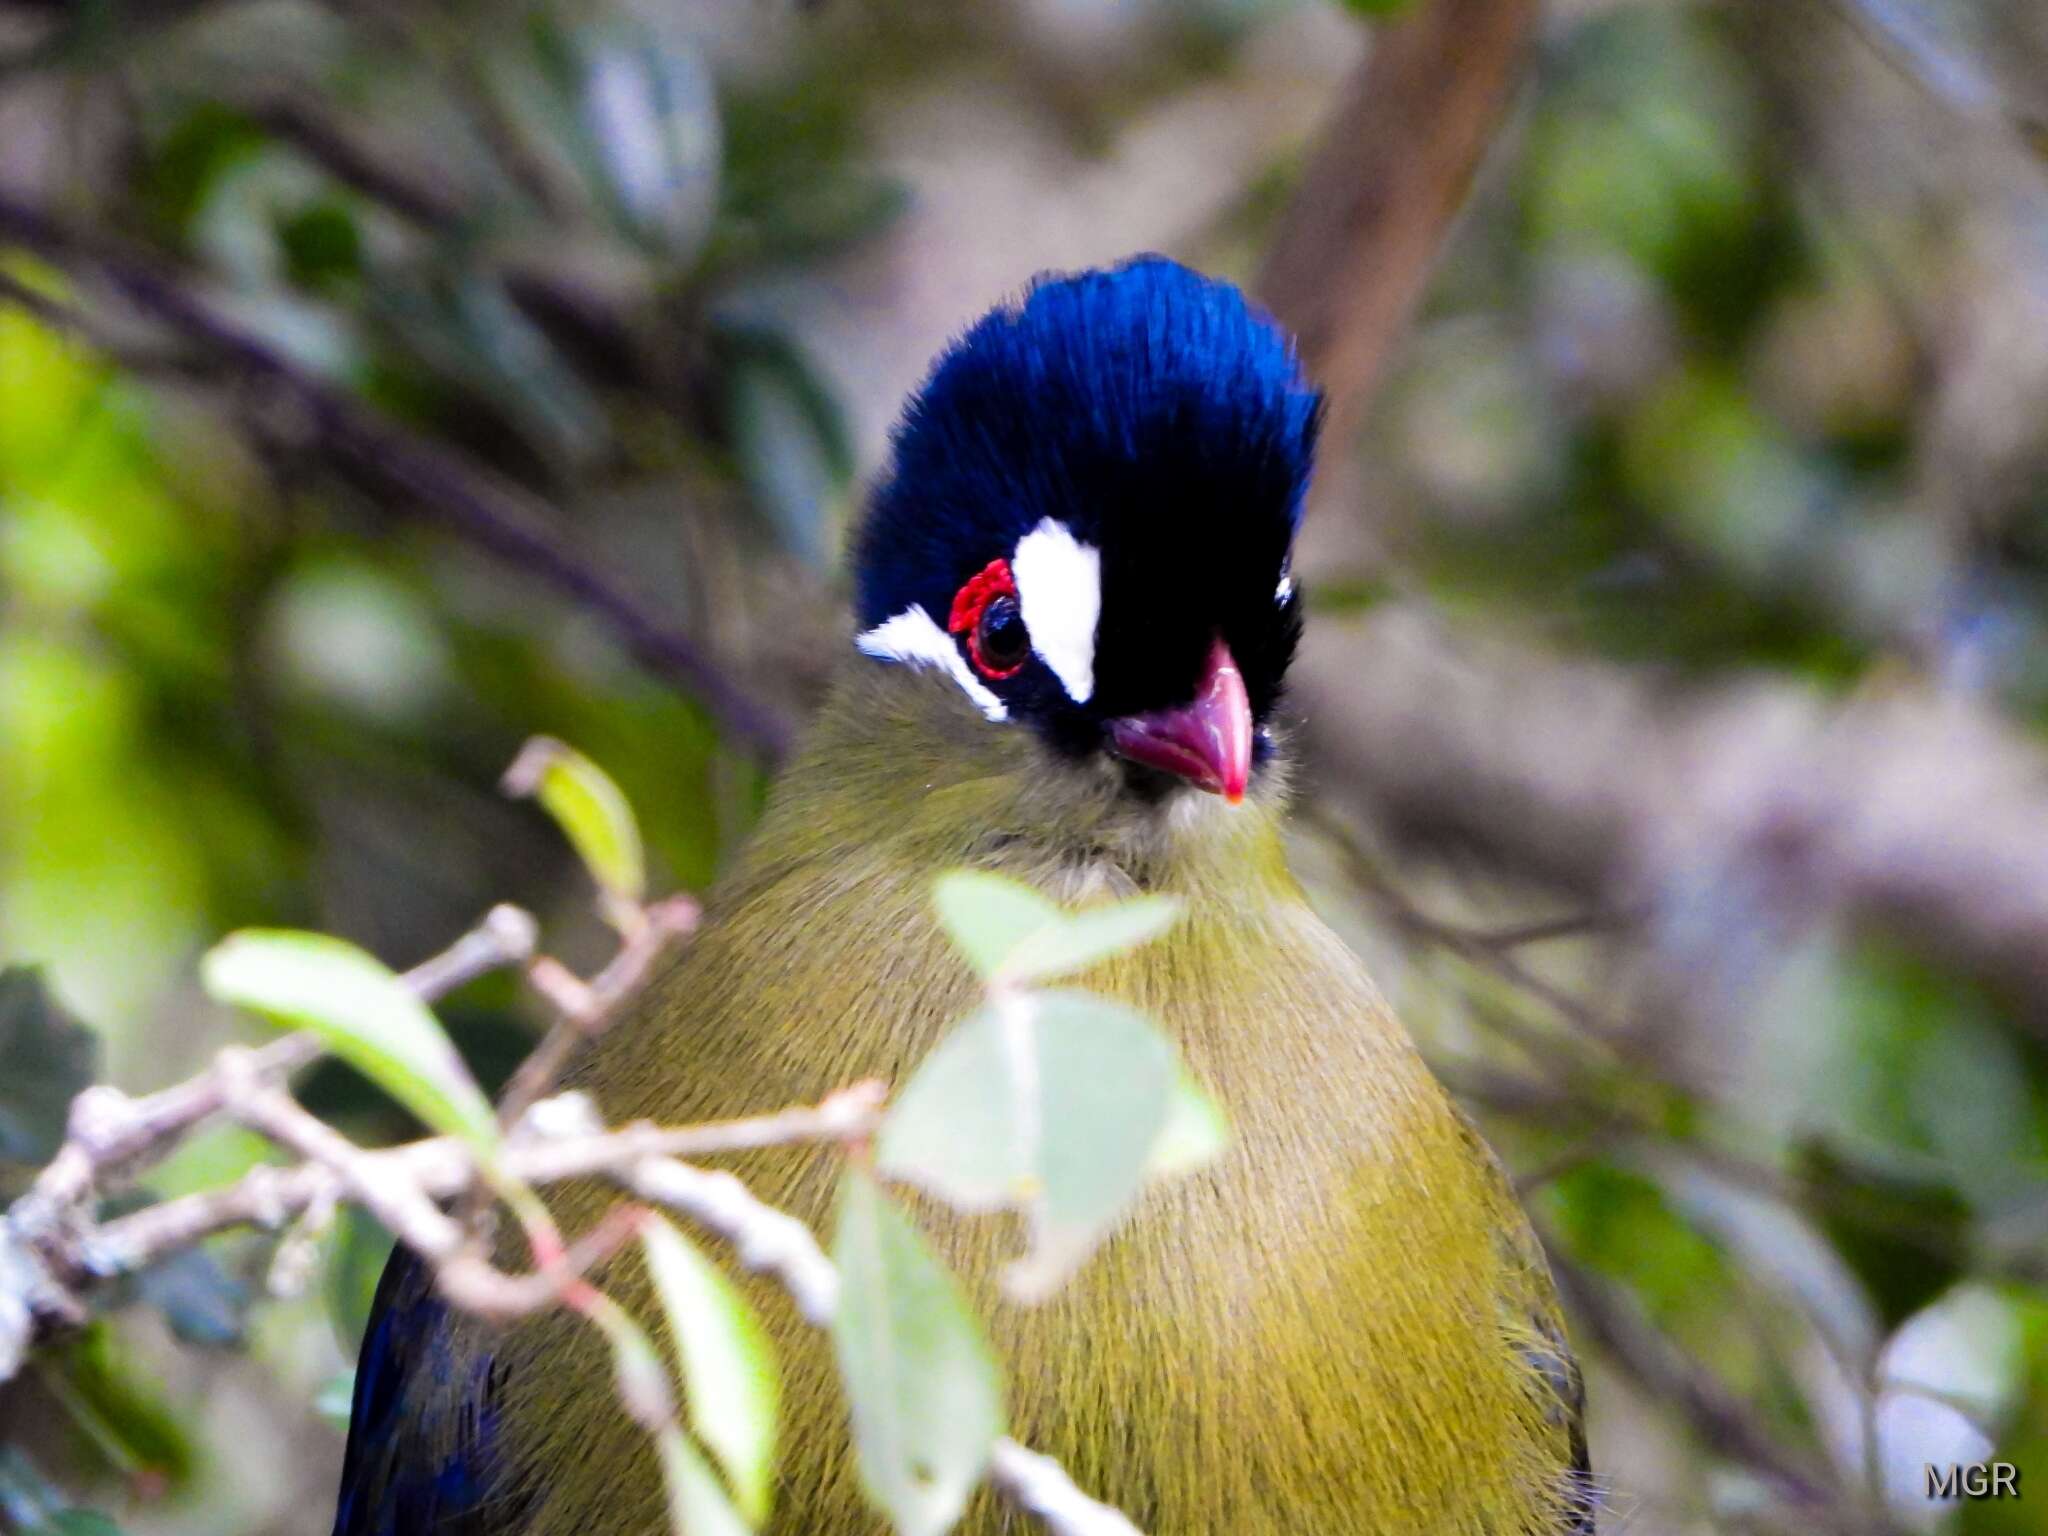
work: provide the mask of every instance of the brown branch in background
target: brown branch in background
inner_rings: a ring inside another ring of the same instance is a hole
[[[1346,441],[1424,289],[1471,180],[1524,71],[1540,9],[1539,0],[1431,0],[1378,31],[1371,52],[1352,80],[1281,222],[1256,283],[1261,298],[1298,339],[1305,365],[1329,397],[1332,440]]]
[[[1781,1444],[1781,1437],[1752,1416],[1747,1405],[1640,1314],[1635,1302],[1606,1281],[1557,1256],[1556,1243],[1547,1241],[1557,1288],[1589,1340],[1655,1400],[1676,1405],[1705,1444],[1719,1456],[1744,1465],[1764,1479],[1818,1531],[1878,1536],[1893,1529],[1876,1511],[1858,1510],[1858,1501],[1823,1468],[1808,1463]]]
[[[1313,627],[1303,655],[1312,676],[1344,679],[1314,697],[1318,773],[1327,793],[1418,843],[1479,850],[1503,867],[1576,890],[1603,905],[1669,915],[1676,907],[1785,931],[1838,914],[1893,930],[1917,946],[2037,996],[2048,982],[2048,755],[1967,702],[1900,691],[1833,704],[1796,685],[1760,682],[1697,693],[1672,689],[1608,663],[1548,661],[1501,647],[1452,649],[1420,615],[1395,609],[1359,625]],[[2027,1023],[2048,1028],[2038,1009]]]
[[[61,267],[98,273],[134,306],[260,388],[266,410],[295,409],[299,416],[287,433],[347,477],[371,489],[383,504],[439,524],[515,568],[537,577],[605,623],[632,654],[651,670],[679,682],[711,712],[730,735],[770,759],[782,755],[789,737],[786,723],[740,688],[693,641],[665,623],[547,532],[541,504],[464,456],[419,437],[309,374],[251,333],[223,319],[150,256],[66,227],[15,196],[0,195],[0,241],[22,247]]]

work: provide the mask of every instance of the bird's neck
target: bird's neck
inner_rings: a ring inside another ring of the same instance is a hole
[[[990,723],[937,673],[857,658],[841,671],[809,739],[774,795],[756,847],[771,860],[799,848],[808,858],[881,856],[931,873],[955,865],[997,865],[1069,902],[1155,889],[1198,900],[1213,892],[1239,903],[1298,891],[1286,868],[1279,831],[1285,792],[1284,753],[1263,765],[1243,804],[1185,788],[1152,800],[1132,793],[1119,766],[1105,757],[1081,761],[1047,747],[1027,725]]]

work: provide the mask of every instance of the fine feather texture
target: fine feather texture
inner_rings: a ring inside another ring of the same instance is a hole
[[[1015,718],[1034,719],[1052,743],[1078,753],[1094,748],[1102,720],[1178,702],[1199,673],[1217,632],[1230,643],[1259,722],[1271,712],[1299,634],[1299,605],[1275,595],[1309,482],[1321,408],[1285,333],[1231,286],[1159,257],[1142,257],[1108,270],[1040,278],[1017,304],[995,309],[952,345],[906,408],[855,550],[857,628],[868,632],[916,605],[942,621],[957,590],[992,560],[1007,557],[1048,521],[1099,557],[1099,625],[1093,633],[1085,695],[1038,666],[997,688]],[[1068,635],[1062,647],[1070,656],[1087,642]]]
[[[974,1001],[973,977],[948,951],[928,912],[931,872],[961,862],[999,870],[1071,901],[1163,889],[1186,899],[1187,918],[1165,938],[1082,979],[1157,1018],[1232,1115],[1237,1139],[1215,1168],[1159,1188],[1068,1288],[1037,1310],[1001,1301],[994,1279],[1017,1243],[1009,1224],[920,1209],[937,1248],[965,1279],[1005,1364],[1014,1432],[1155,1533],[1381,1532],[1406,1536],[1552,1536],[1585,1528],[1575,1389],[1543,1261],[1488,1152],[1448,1103],[1348,952],[1308,909],[1284,865],[1273,775],[1240,808],[1195,795],[1167,811],[1134,805],[1112,771],[1076,772],[1026,734],[993,729],[941,675],[853,662],[692,948],[577,1076],[613,1116],[690,1121],[805,1101],[866,1075],[900,1081]],[[572,1321],[553,1317],[501,1334],[453,1317],[440,1329],[447,1359],[494,1357],[504,1504],[531,1516],[492,1527],[513,1536],[652,1536],[662,1529],[659,1482],[643,1438],[618,1409],[602,1344]],[[769,1287],[754,1287],[787,1374],[783,1469],[774,1533],[844,1536],[881,1530],[856,1491],[828,1348]],[[832,1154],[783,1148],[735,1164],[760,1193],[823,1228],[831,1206]],[[621,1261],[605,1282],[645,1317],[656,1312],[638,1264]],[[1001,1506],[980,1495],[961,1528],[977,1536],[1011,1528]],[[593,1187],[558,1201],[566,1220],[587,1223],[611,1196]]]

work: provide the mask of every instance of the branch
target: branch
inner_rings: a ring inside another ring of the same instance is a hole
[[[2038,995],[2048,982],[2048,755],[1986,714],[1954,699],[1897,691],[1834,704],[1798,686],[1757,681],[1706,691],[1678,691],[1654,675],[1603,663],[1548,660],[1501,646],[1455,645],[1419,614],[1398,608],[1362,623],[1312,625],[1298,670],[1315,774],[1326,792],[1414,843],[1475,850],[1511,870],[1566,886],[1606,909],[1648,911],[1652,930],[1718,910],[1749,927],[1791,927],[1837,915],[1882,926],[1963,965]]]
[[[1540,9],[1539,0],[1432,0],[1377,33],[1282,220],[1255,286],[1274,314],[1296,334],[1307,369],[1327,393],[1332,441],[1347,441],[1396,341],[1425,288],[1444,238],[1525,66]]]
[[[274,1230],[332,1196],[338,1170],[347,1170],[350,1185],[408,1185],[433,1202],[461,1195],[477,1184],[477,1168],[468,1146],[453,1138],[433,1138],[386,1150],[362,1150],[288,1168],[259,1166],[225,1187],[166,1200],[102,1224],[82,1244],[74,1268],[86,1284],[134,1273],[204,1238],[243,1226]],[[837,1142],[869,1136],[878,1124],[882,1097],[879,1085],[862,1083],[820,1103],[740,1120],[674,1128],[644,1124],[514,1144],[503,1153],[505,1171],[522,1183],[539,1186],[582,1178],[607,1177],[648,1199],[670,1205],[665,1164],[676,1158],[817,1142]],[[437,1224],[425,1221],[423,1250],[453,1251]],[[304,1145],[294,1126],[288,1134]]]
[[[1842,1513],[1854,1503],[1823,1469],[1812,1467],[1783,1448],[1780,1436],[1751,1417],[1746,1405],[1642,1315],[1629,1300],[1604,1281],[1558,1257],[1556,1244],[1546,1241],[1552,1255],[1551,1268],[1560,1293],[1591,1340],[1653,1397],[1676,1405],[1714,1453],[1752,1469],[1820,1528],[1846,1535],[1873,1530],[1870,1520]],[[1882,1532],[1891,1528],[1879,1522],[1873,1529]]]
[[[28,203],[0,193],[0,238],[60,265],[81,265],[97,272],[136,307],[262,389],[266,403],[296,409],[307,443],[332,465],[392,504],[440,525],[511,565],[544,581],[603,621],[640,663],[683,684],[731,734],[771,759],[785,751],[789,734],[784,721],[738,688],[688,637],[671,628],[545,531],[545,506],[456,452],[420,438],[306,372],[252,334],[222,318],[149,256],[65,227]]]
[[[24,1195],[6,1212],[9,1226],[18,1238],[39,1245],[81,1219],[100,1182],[149,1154],[159,1154],[191,1128],[223,1110],[251,1082],[278,1082],[323,1053],[313,1036],[294,1033],[251,1052],[225,1053],[197,1077],[136,1100],[102,1084],[80,1093],[71,1108],[65,1144]],[[531,953],[536,937],[533,918],[515,907],[500,905],[445,951],[405,973],[402,979],[421,1000],[430,1002],[491,971],[522,961]]]

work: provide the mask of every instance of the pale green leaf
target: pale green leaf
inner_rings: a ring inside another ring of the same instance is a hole
[[[940,875],[934,887],[934,900],[942,927],[985,981],[995,976],[1014,950],[1036,934],[1059,926],[1064,916],[1056,905],[1021,883],[983,871],[959,870]]]
[[[662,1469],[673,1536],[747,1536],[750,1524],[737,1511],[709,1466],[691,1445],[679,1426],[671,1424],[654,1435],[657,1453]]]
[[[538,736],[528,742],[505,776],[503,786],[508,794],[535,797],[561,829],[598,885],[619,901],[636,904],[644,897],[646,864],[640,834],[629,802],[613,780],[589,759],[559,741]]]
[[[978,1012],[930,1054],[900,1095],[877,1140],[877,1165],[884,1173],[910,1181],[967,1211],[1012,1207],[1029,1216],[1032,1248],[1006,1279],[1020,1299],[1040,1299],[1076,1268],[1134,1199],[1143,1184],[1152,1150],[1168,1122],[1177,1065],[1172,1047],[1148,1022],[1123,1006],[1076,991],[1010,995]]]
[[[1227,1147],[1230,1137],[1229,1120],[1218,1103],[1183,1070],[1172,1091],[1165,1123],[1150,1150],[1145,1169],[1146,1178],[1159,1179],[1182,1175],[1213,1162]]]
[[[838,1363],[850,1404],[857,1460],[863,1486],[901,1536],[939,1536],[954,1524],[986,1469],[994,1440],[1004,1431],[996,1363],[955,1281],[931,1253],[913,1224],[861,1169],[849,1167],[842,1179],[834,1251],[842,1289],[832,1331]]]
[[[1000,964],[998,978],[1007,984],[1028,985],[1068,976],[1112,955],[1124,953],[1157,937],[1179,919],[1182,908],[1178,899],[1161,896],[1145,896],[1076,912],[1059,914],[1057,920],[1022,939]]]
[[[283,930],[244,930],[231,935],[203,958],[200,971],[207,993],[218,1001],[253,1011],[288,1029],[307,1029],[437,1132],[460,1136],[485,1155],[495,1154],[499,1135],[491,1107],[433,1014],[388,968],[355,946],[325,935]]]
[[[759,1525],[768,1515],[771,1497],[779,1387],[772,1345],[751,1308],[735,1286],[708,1261],[688,1238],[665,1220],[653,1218],[641,1230],[642,1244],[678,1350],[691,1426],[719,1460],[733,1486],[739,1508],[749,1523]]]

